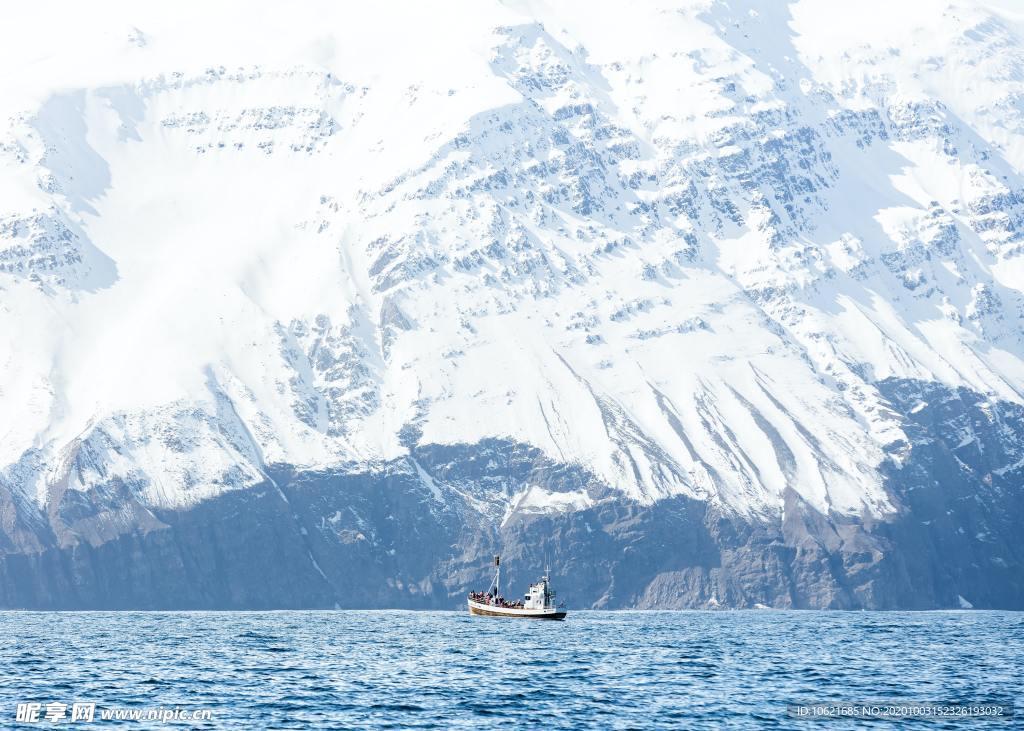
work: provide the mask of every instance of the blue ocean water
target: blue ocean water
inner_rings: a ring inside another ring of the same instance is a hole
[[[155,708],[211,709],[211,722],[117,722],[96,720],[91,727],[208,728],[511,728],[517,726],[553,728],[847,728],[859,722],[850,720],[800,720],[787,715],[787,705],[796,702],[890,700],[981,703],[1024,698],[1024,613],[982,611],[905,613],[736,611],[728,612],[572,612],[565,623],[473,618],[462,612],[312,611],[304,612],[97,612],[63,613],[0,612],[0,728],[16,727],[17,703],[95,702],[98,708]],[[922,721],[928,728],[1024,727],[1024,707],[1011,719]],[[37,722],[36,727],[88,726],[66,720]]]

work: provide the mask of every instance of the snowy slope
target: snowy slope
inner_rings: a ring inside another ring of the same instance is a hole
[[[93,8],[27,8],[1,30],[0,131],[0,482],[43,511],[58,492],[94,490],[119,478],[146,507],[181,507],[263,482],[270,466],[364,470],[408,454],[411,445],[474,444],[497,437],[538,448],[553,462],[581,466],[606,488],[646,504],[681,494],[745,515],[778,515],[788,486],[823,513],[885,516],[895,510],[881,466],[905,452],[910,438],[876,383],[893,377],[965,387],[994,400],[1020,403],[1024,394],[1024,184],[1024,14],[1011,3],[801,3],[453,3],[440,10],[412,4],[325,4],[272,10],[205,3],[162,12],[135,6]],[[507,511],[572,511],[593,504],[596,491],[553,494],[526,484],[490,497]]]

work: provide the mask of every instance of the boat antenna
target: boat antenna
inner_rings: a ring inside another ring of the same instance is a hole
[[[494,555],[494,564],[496,571],[494,582],[494,596],[497,597],[500,593],[500,555]]]

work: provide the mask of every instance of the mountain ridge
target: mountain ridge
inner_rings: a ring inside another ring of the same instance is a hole
[[[601,577],[577,590],[594,606],[897,606],[913,597],[895,581],[910,545],[962,568],[948,575],[931,568],[920,581],[965,581],[975,606],[1019,605],[1022,556],[1001,526],[983,575],[1007,587],[976,586],[943,540],[902,528],[935,506],[904,491],[973,491],[985,509],[948,506],[984,558],[989,531],[973,525],[1019,515],[1021,422],[1008,416],[1024,401],[1024,178],[1020,129],[1024,95],[1024,17],[998,5],[930,3],[887,11],[888,24],[871,24],[849,9],[845,25],[823,20],[826,4],[806,0],[782,6],[697,1],[574,13],[543,3],[464,4],[458,14],[317,8],[282,17],[274,34],[243,18],[230,42],[208,34],[231,25],[229,5],[93,19],[75,39],[54,38],[50,62],[23,47],[42,38],[40,17],[8,47],[14,69],[0,132],[0,360],[0,533],[9,603],[60,603],[32,556],[50,555],[73,586],[75,550],[109,545],[114,566],[134,555],[154,573],[217,551],[150,538],[238,499],[270,524],[249,526],[250,540],[274,531],[297,548],[281,566],[305,566],[304,535],[340,510],[292,521],[246,497],[330,479],[385,487],[400,470],[408,530],[437,519],[436,565],[411,572],[434,586],[442,569],[470,577],[473,562],[442,543],[460,537],[489,553],[522,521],[553,521],[552,530],[576,532],[594,510],[646,516],[655,535],[669,525],[705,536],[703,544],[680,542],[662,571],[643,568],[649,588],[615,595]],[[536,467],[503,482],[474,456],[496,442],[529,452]],[[448,447],[478,476],[456,490],[415,455]],[[940,421],[961,435],[957,446],[915,420],[939,407],[934,402],[963,404],[963,414]],[[306,550],[315,574],[350,555],[337,534],[333,549]],[[817,591],[798,590],[791,576],[806,542],[823,561],[801,574]],[[724,574],[687,573],[688,550],[722,563]],[[859,578],[865,552],[885,591]],[[604,551],[624,551],[630,540],[616,528]],[[948,606],[953,593],[928,585],[933,606]],[[402,46],[392,54],[373,42],[385,33]],[[384,533],[385,513],[359,519]],[[570,554],[589,540],[551,541]],[[990,453],[962,456],[972,443],[989,445]],[[366,554],[387,563],[383,544]],[[90,63],[69,63],[76,47]]]

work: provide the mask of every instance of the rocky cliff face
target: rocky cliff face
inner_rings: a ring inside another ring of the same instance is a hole
[[[1023,408],[1018,404],[988,403],[976,393],[895,379],[881,385],[912,436],[900,461],[886,462],[887,485],[901,509],[887,520],[821,513],[790,489],[779,517],[757,522],[691,498],[676,496],[647,506],[624,498],[577,467],[555,464],[533,447],[495,440],[473,445],[414,447],[409,456],[366,472],[296,472],[281,465],[268,469],[266,481],[250,489],[229,492],[191,508],[150,512],[132,501],[132,487],[117,479],[86,495],[65,491],[47,517],[31,516],[49,526],[18,545],[9,533],[0,565],[0,601],[4,606],[67,608],[178,608],[373,607],[448,608],[459,606],[467,587],[484,585],[489,579],[488,556],[500,550],[505,557],[505,580],[512,591],[534,579],[535,567],[550,563],[560,591],[575,607],[708,608],[745,607],[872,609],[955,607],[1015,607],[1024,604],[1018,519],[1024,506],[1021,493]],[[33,523],[7,500],[1,513],[5,525]],[[549,499],[540,507],[531,502],[532,491],[545,491]],[[589,507],[578,506],[581,493],[591,498]]]
[[[805,0],[790,4],[667,2],[638,8],[472,3],[455,10],[306,8],[267,24],[212,8],[195,17],[81,18],[64,38],[40,15],[0,43],[11,73],[0,104],[0,482],[0,605],[46,607],[456,606],[467,588],[485,580],[487,557],[501,551],[517,587],[548,562],[573,606],[1024,607],[1023,543],[1015,535],[1024,487],[1024,153],[1021,110],[1024,27],[1012,13],[968,4],[857,8]]]

